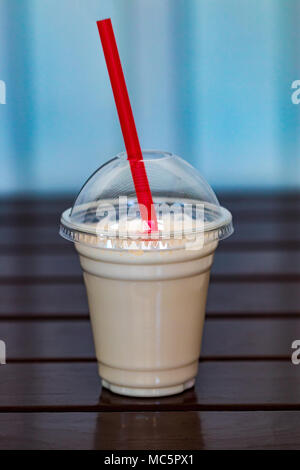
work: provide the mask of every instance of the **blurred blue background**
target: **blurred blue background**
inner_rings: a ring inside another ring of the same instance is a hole
[[[216,189],[238,190],[259,189],[295,189],[300,187],[299,140],[300,107],[291,103],[291,83],[300,77],[300,59],[299,0],[42,0],[0,0],[0,79],[5,81],[7,89],[6,104],[0,104],[0,125],[1,193],[37,193],[77,191],[89,175],[103,162],[124,148],[123,142],[95,20],[108,17],[112,19],[142,147],[169,150],[183,157],[196,167]]]

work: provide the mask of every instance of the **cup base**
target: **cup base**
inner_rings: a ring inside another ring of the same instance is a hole
[[[137,397],[155,397],[168,396],[177,394],[181,393],[186,390],[193,387],[195,383],[195,379],[188,380],[187,382],[180,384],[168,387],[156,388],[141,388],[125,387],[112,384],[108,382],[104,379],[102,379],[102,386],[110,391],[121,395]]]

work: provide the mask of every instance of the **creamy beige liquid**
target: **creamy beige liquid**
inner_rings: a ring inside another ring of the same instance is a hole
[[[160,396],[178,393],[192,386],[197,373],[210,271],[217,242],[213,242],[198,250],[189,251],[184,249],[138,252],[102,249],[76,244],[84,274],[99,370],[104,386],[118,393],[137,396]]]

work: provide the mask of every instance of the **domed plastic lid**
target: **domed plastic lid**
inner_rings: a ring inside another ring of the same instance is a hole
[[[60,234],[65,238],[74,242],[105,248],[118,248],[123,249],[134,248],[149,249],[178,248],[185,247],[187,241],[200,240],[205,244],[226,238],[233,232],[231,212],[220,206],[215,194],[209,185],[193,167],[180,157],[167,152],[153,151],[143,151],[144,162],[150,186],[158,223],[158,232],[150,232],[145,229],[145,223],[141,217],[129,163],[126,153],[121,153],[100,167],[86,182],[79,193],[72,207],[63,213],[61,219]]]

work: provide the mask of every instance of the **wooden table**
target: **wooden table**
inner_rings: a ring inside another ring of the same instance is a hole
[[[226,195],[220,201],[233,212],[236,233],[221,244],[216,255],[209,292],[206,324],[198,377],[195,388],[177,396],[154,399],[138,399],[122,397],[101,389],[96,364],[85,292],[77,256],[72,245],[58,236],[59,215],[71,202],[63,199],[43,200],[2,200],[0,206],[0,339],[7,343],[7,365],[0,365],[0,449],[191,449],[300,448],[300,367],[291,363],[292,341],[300,338],[300,195]]]

